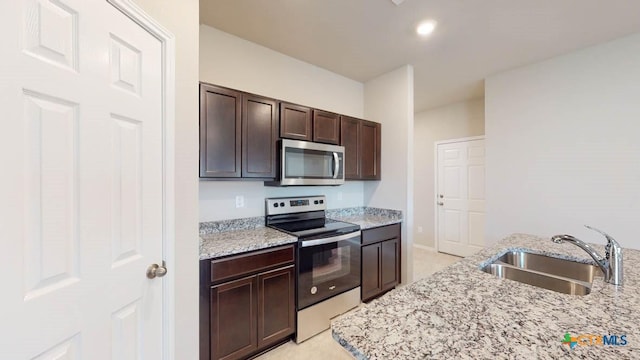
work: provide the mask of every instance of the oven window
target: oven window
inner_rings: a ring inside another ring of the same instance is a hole
[[[350,272],[350,247],[336,247],[331,249],[326,249],[321,252],[317,252],[313,254],[312,259],[313,264],[312,271],[312,278],[314,284],[322,283],[348,275]]]
[[[350,239],[332,243],[299,248],[298,257],[298,310],[300,310],[360,285],[360,236],[355,236]]]

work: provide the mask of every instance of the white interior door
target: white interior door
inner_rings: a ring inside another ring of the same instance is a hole
[[[149,280],[144,273],[150,264],[162,262],[163,223],[162,82],[162,50],[160,42],[104,0],[2,0],[0,90],[3,117],[0,121],[0,162],[2,169],[0,180],[0,230],[3,277],[3,286],[0,298],[0,359],[162,359],[162,279]]]
[[[441,143],[437,145],[437,190],[436,199],[437,205],[437,243],[439,251],[459,256],[467,256],[476,252],[484,247],[485,201],[485,156],[484,139],[475,139],[475,140]]]

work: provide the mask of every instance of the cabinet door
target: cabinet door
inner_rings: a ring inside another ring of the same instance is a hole
[[[312,112],[310,108],[298,105],[286,103],[280,103],[280,137],[307,141],[312,141]]]
[[[259,297],[258,304],[258,346],[261,348],[271,345],[293,334],[295,330],[295,301],[294,266],[292,265],[287,267],[264,273],[258,275]]]
[[[340,116],[337,114],[320,110],[313,110],[313,141],[318,142],[332,144],[339,144],[340,138]]]
[[[400,262],[399,239],[395,238],[381,242],[381,289],[384,291],[395,287],[399,282],[400,267],[399,269]]]
[[[278,134],[278,128],[277,105],[275,100],[270,99],[248,94],[244,94],[242,104],[242,178],[276,178],[276,157]]]
[[[375,244],[367,245],[361,247],[362,260],[362,271],[361,294],[361,298],[363,301],[377,295],[381,290],[380,268],[381,250],[380,242]]]
[[[241,93],[231,90],[201,83],[200,88],[200,177],[209,177],[220,178],[241,176]]]
[[[376,180],[380,180],[381,176],[380,172],[381,158],[381,124],[362,120],[360,124],[360,174],[362,179]]]
[[[345,147],[344,164],[345,179],[350,180],[355,180],[360,179],[360,130],[360,121],[361,120],[345,116],[341,116],[341,125],[340,144]]]
[[[227,360],[241,358],[257,350],[258,343],[257,338],[257,276],[249,277],[225,283],[211,288],[211,313],[210,317],[211,337],[211,359],[223,359]]]

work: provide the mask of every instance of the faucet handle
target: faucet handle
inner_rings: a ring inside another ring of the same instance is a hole
[[[588,225],[584,225],[586,228],[597,232],[604,236],[607,239],[607,243],[605,247],[605,258],[608,259],[610,258],[610,254],[611,246],[614,245],[620,246],[619,245],[615,239],[603,231]]]

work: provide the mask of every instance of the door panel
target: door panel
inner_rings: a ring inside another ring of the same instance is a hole
[[[337,114],[319,110],[313,110],[313,141],[317,142],[333,144],[339,144],[340,140],[340,116]]]
[[[258,275],[259,296],[258,323],[258,346],[261,348],[278,341],[295,332],[295,285],[294,280],[295,274],[293,265],[288,267],[264,273]]]
[[[360,130],[361,140],[360,144],[361,148],[360,152],[361,156],[360,170],[362,179],[380,180],[381,176],[380,168],[381,164],[381,124],[363,120],[360,124]]]
[[[341,145],[345,147],[344,162],[344,167],[345,179],[360,179],[360,164],[359,166],[360,158],[360,120],[344,116],[341,116],[341,128],[340,141]]]
[[[390,289],[397,285],[399,281],[399,239],[392,239],[381,242],[381,286],[382,290]]]
[[[12,335],[0,337],[1,356],[13,359],[96,358],[162,358],[162,281],[146,279],[145,267],[162,259],[163,220],[162,147],[162,49],[159,41],[104,0],[26,0],[3,2],[0,9],[6,16],[0,26],[3,39],[0,96],[6,121],[0,121],[0,162],[11,177],[2,177],[0,189],[0,238],[12,240],[3,243],[3,254],[13,254],[2,263],[12,275],[4,281],[0,307],[2,333]]]
[[[276,158],[278,134],[277,111],[276,101],[271,99],[264,98],[247,94],[243,94],[242,122],[242,134],[243,138],[242,145],[242,177],[271,178],[276,178]]]
[[[312,141],[312,109],[298,105],[286,103],[280,103],[280,137],[306,141]]]
[[[484,140],[479,139],[441,144],[437,146],[438,166],[437,171],[438,193],[437,198],[438,250],[460,256],[467,256],[476,252],[484,247],[484,213],[485,191]]]
[[[380,243],[362,246],[361,250],[362,258],[362,282],[361,286],[362,298],[364,300],[376,295],[381,291],[380,268],[381,247]]]
[[[200,88],[200,177],[241,177],[241,93],[231,90],[201,83]]]
[[[211,288],[211,343],[212,359],[238,359],[251,353],[256,350],[258,345],[257,334],[257,275],[225,283]]]

